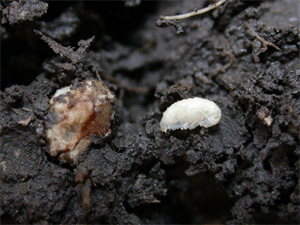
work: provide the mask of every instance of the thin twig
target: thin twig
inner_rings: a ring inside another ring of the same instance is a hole
[[[268,45],[273,47],[278,50],[281,50],[279,47],[268,41],[267,41],[258,35],[248,24],[249,23],[245,23],[245,25],[256,37],[260,42],[262,42],[263,45]]]
[[[256,52],[254,51],[256,50],[253,50],[252,55],[254,59],[255,62],[259,62],[260,61],[259,56],[262,53],[266,51],[267,51],[268,47],[266,46],[271,46],[277,50],[282,50],[279,47],[268,41],[267,41],[261,37],[251,28],[247,22],[245,22],[245,27],[249,29],[262,44],[262,48],[260,49]]]
[[[176,20],[185,19],[194,16],[202,14],[214,9],[218,7],[227,1],[229,0],[220,0],[219,2],[212,4],[211,3],[208,7],[201,9],[197,10],[184,14],[172,16],[162,16],[161,19],[164,20]]]
[[[229,62],[224,65],[225,66],[220,66],[212,70],[209,75],[209,78],[211,78],[215,76],[217,72],[225,73],[228,68],[229,68],[234,62],[237,66],[238,64],[235,58],[230,49],[231,49],[230,45],[227,39],[222,35],[220,36],[220,40],[224,42],[226,46],[224,50],[219,54],[222,56],[228,56],[229,58]]]

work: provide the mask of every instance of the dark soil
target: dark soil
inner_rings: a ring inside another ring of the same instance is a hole
[[[0,159],[1,223],[64,224],[97,224],[101,223],[120,224],[257,223],[288,224],[300,222],[299,170],[300,140],[300,39],[299,0],[252,1],[230,0],[211,12],[176,22],[165,28],[155,26],[161,15],[171,15],[189,12],[209,5],[210,1],[140,1],[136,0],[115,2],[102,1],[72,2],[28,0],[12,1],[2,0],[1,51],[1,150]],[[99,79],[99,76],[118,98],[116,118],[112,123],[112,135],[105,139],[95,137],[93,143],[79,156],[77,164],[62,163],[55,157],[51,157],[46,151],[48,145],[45,134],[49,100],[56,90],[87,79]],[[222,110],[222,119],[216,127],[160,132],[159,122],[165,109],[176,101],[192,97],[203,97],[214,101]],[[176,29],[184,30],[183,34],[177,34]]]

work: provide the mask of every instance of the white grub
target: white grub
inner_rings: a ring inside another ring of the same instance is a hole
[[[160,124],[160,130],[164,132],[168,130],[172,130],[181,129],[183,130],[188,129],[193,129],[197,127],[197,126],[201,126],[207,128],[218,124],[221,118],[221,109],[213,102],[209,100],[197,97],[192,98],[181,100],[173,104],[169,107],[167,109],[163,114]]]
[[[48,114],[48,120],[46,121],[47,129],[46,134],[49,144],[49,148],[48,150],[51,156],[55,156],[60,153],[60,159],[66,161],[71,160],[75,163],[77,158],[81,153],[85,149],[90,145],[92,135],[96,134],[102,136],[107,136],[111,133],[110,126],[110,121],[113,114],[113,107],[115,104],[115,97],[101,81],[88,80],[78,84],[57,90],[54,96],[49,100],[50,108]]]

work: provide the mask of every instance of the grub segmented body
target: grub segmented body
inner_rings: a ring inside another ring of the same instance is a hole
[[[197,126],[201,126],[207,128],[218,124],[221,118],[221,109],[212,101],[203,98],[195,97],[196,98],[191,98],[178,101],[173,104],[169,107],[167,109],[164,113],[160,123],[160,127],[161,131],[166,132],[167,130],[171,130],[182,129],[182,130],[189,129],[193,129],[197,127]]]

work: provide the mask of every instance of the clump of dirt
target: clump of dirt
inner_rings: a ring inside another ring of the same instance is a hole
[[[2,0],[1,5],[2,15],[1,38],[2,59],[1,114],[1,144],[0,165],[1,217],[2,223],[84,223],[139,224],[220,223],[234,224],[241,223],[299,223],[300,197],[299,193],[300,117],[300,67],[299,63],[300,23],[297,13],[297,0],[251,1],[229,0],[212,11],[195,17],[168,23],[181,31],[179,35],[173,27],[158,28],[155,23],[161,16],[185,13],[208,6],[211,1],[169,2],[126,1],[122,2],[74,2],[8,1]],[[46,151],[49,146],[45,132],[45,123],[49,109],[49,100],[58,89],[84,81],[101,79],[117,98],[111,135],[105,139],[96,135],[92,137],[91,145],[78,157],[77,164],[64,163]],[[202,97],[214,101],[222,110],[222,119],[215,127],[161,132],[159,125],[163,112],[176,101],[192,97]]]

